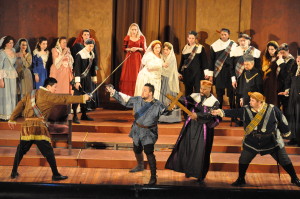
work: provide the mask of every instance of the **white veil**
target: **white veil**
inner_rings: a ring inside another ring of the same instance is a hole
[[[162,43],[158,40],[155,40],[151,42],[142,58],[141,63],[140,71],[142,69],[144,69],[142,68],[144,67],[150,58],[151,60],[154,53],[152,49],[152,45],[156,43],[160,43],[160,44]]]
[[[130,29],[132,26],[136,26],[137,28],[137,36],[139,39],[142,35],[144,39],[144,49],[147,49],[146,40],[146,38],[141,31],[138,24],[137,23],[133,23],[129,26],[127,34],[128,36],[132,36],[130,34]]]
[[[179,84],[178,73],[176,55],[175,57],[174,49],[172,44],[168,42],[165,42],[163,46],[168,45],[171,47],[170,54],[166,57],[163,53],[163,57],[164,63],[165,63],[169,66],[166,68],[163,67],[163,74],[168,77],[169,77],[169,82],[168,80],[169,87],[172,92],[179,93]]]
[[[25,40],[27,43],[27,52],[31,54],[31,51],[28,40],[24,38],[20,38],[15,45],[14,48],[17,54],[20,50],[20,42],[21,40]]]
[[[5,36],[3,36],[0,40],[0,47],[1,47],[3,43],[5,38],[7,37]]]

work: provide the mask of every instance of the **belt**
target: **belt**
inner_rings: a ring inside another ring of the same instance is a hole
[[[271,133],[252,133],[253,137],[262,138],[269,137],[275,134]]]
[[[158,125],[155,124],[150,126],[145,126],[140,124],[136,122],[135,122],[138,127],[143,128],[149,129],[154,127]]]
[[[25,121],[44,121],[44,119],[42,118],[25,118]]]

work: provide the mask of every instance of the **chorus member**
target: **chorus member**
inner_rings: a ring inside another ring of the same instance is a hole
[[[278,107],[278,97],[277,92],[278,94],[278,88],[277,81],[278,75],[277,70],[278,66],[276,62],[277,62],[278,44],[276,41],[269,41],[267,45],[265,52],[262,58],[262,62],[263,82],[263,89],[266,103],[273,104]]]
[[[69,48],[67,46],[67,41],[66,37],[60,37],[57,42],[55,48],[52,49],[53,64],[52,65],[50,69],[50,77],[56,78],[58,82],[57,85],[56,93],[67,94],[71,94],[72,88],[70,84],[73,78],[72,69],[73,71],[73,65],[74,61]]]
[[[159,99],[161,91],[161,80],[162,68],[163,62],[161,52],[162,47],[162,43],[157,40],[153,40],[147,49],[142,59],[142,65],[143,67],[141,71],[139,72],[136,83],[134,96],[141,96],[143,90],[144,84],[148,83],[152,84],[155,88],[154,99]]]
[[[219,32],[220,32],[220,38],[211,45],[210,50],[211,62],[212,66],[211,66],[214,70],[214,83],[216,87],[216,90],[217,98],[220,104],[220,108],[222,108],[223,102],[223,95],[225,94],[225,90],[226,88],[227,97],[229,97],[229,104],[232,109],[233,105],[233,91],[231,82],[230,67],[231,66],[230,61],[230,51],[238,45],[228,37],[230,37],[230,30],[226,28],[222,28]]]
[[[184,47],[182,51],[181,62],[180,61],[179,72],[180,73],[179,77],[183,82],[185,86],[185,92],[186,96],[187,96],[194,92],[199,94],[200,90],[200,80],[207,79],[211,81],[213,80],[213,70],[208,64],[208,63],[205,50],[203,46],[199,44],[196,43],[197,32],[191,30],[188,34],[187,40],[188,42]]]
[[[91,82],[96,83],[97,81],[96,71],[95,68],[96,64],[95,55],[93,51],[94,46],[96,42],[92,39],[88,39],[86,40],[85,41],[85,48],[78,52],[75,58],[74,67],[75,84],[74,85],[74,95],[81,95],[85,93],[91,93],[93,89]],[[88,116],[87,113],[87,105],[82,103],[80,105],[82,115],[81,116],[81,120],[93,121],[93,119]],[[80,123],[78,119],[76,109],[77,111],[78,104],[73,104],[72,107],[74,115],[73,120],[74,123]]]
[[[14,48],[13,49],[14,43],[14,38],[10,36],[6,36],[6,37],[1,38],[0,45],[0,119],[3,120],[8,120],[10,117],[16,105],[17,91],[17,89],[16,80],[18,76],[17,72],[15,69],[16,58],[16,54]]]
[[[132,23],[129,28],[127,34],[124,39],[123,45],[123,49],[124,51],[125,49],[126,53],[125,59],[127,59],[123,64],[122,69],[119,86],[121,92],[131,96],[135,95],[134,94],[134,93],[136,82],[137,77],[141,66],[141,62],[142,56],[144,53],[146,49],[146,40],[139,27],[137,23]]]
[[[32,65],[32,56],[30,47],[27,39],[23,38],[19,39],[15,46],[16,54],[17,58],[16,63],[16,67],[18,74],[18,82],[20,90],[20,97],[22,98],[33,90]]]
[[[295,62],[295,58],[290,54],[289,50],[289,46],[285,43],[284,43],[282,44],[281,44],[278,50],[278,56],[277,54],[278,59],[276,62],[278,66],[277,71],[276,71],[278,75],[277,82],[278,88],[278,92],[285,92],[285,86],[292,68]],[[279,102],[279,107],[281,107],[284,115],[287,116],[287,112],[288,106],[289,97],[284,95],[281,95],[280,94],[278,104]]]
[[[33,52],[33,59],[32,64],[34,76],[34,88],[38,89],[39,87],[44,85],[44,81],[47,79],[48,75],[47,69],[46,68],[46,64],[48,60],[49,56],[49,52],[47,49],[47,47],[48,43],[46,38],[44,37],[40,37],[36,45],[36,47],[34,51]]]

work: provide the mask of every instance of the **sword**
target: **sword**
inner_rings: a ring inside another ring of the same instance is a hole
[[[91,93],[87,93],[87,95],[89,95],[92,100],[93,95],[105,82],[113,73],[115,73],[116,70],[121,67],[124,62],[133,54],[131,52],[128,57],[127,57],[114,69],[112,73],[107,76]]]

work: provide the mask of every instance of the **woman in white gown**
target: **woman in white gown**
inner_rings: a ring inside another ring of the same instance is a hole
[[[159,99],[160,95],[161,83],[162,68],[163,62],[161,54],[162,44],[159,40],[153,40],[147,49],[142,59],[142,66],[137,78],[134,95],[137,96],[141,96],[143,87],[147,83],[149,83],[153,85],[155,89],[154,96],[155,99]]]

